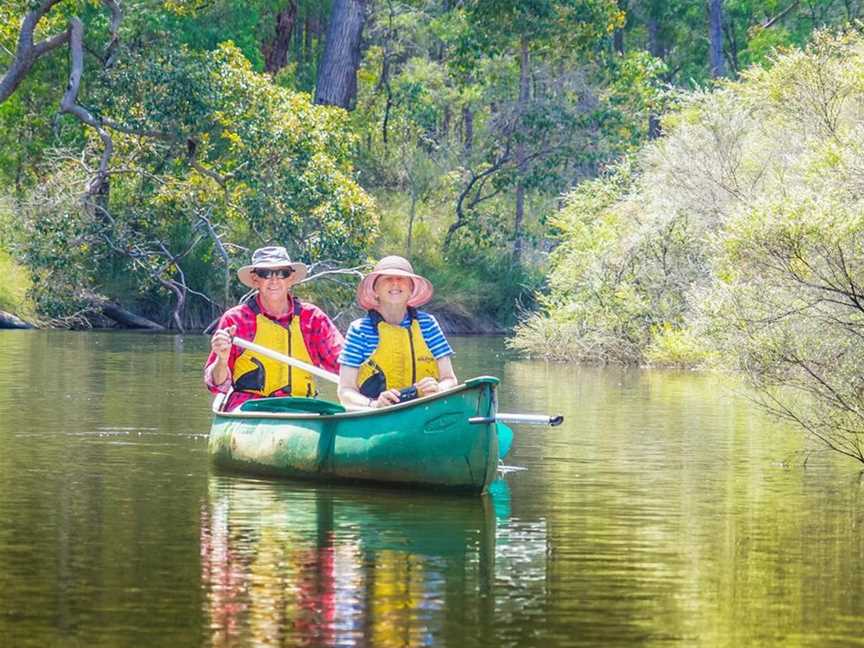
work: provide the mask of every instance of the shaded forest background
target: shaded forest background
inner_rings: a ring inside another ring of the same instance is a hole
[[[315,278],[298,291],[326,307],[343,326],[352,314],[351,287],[365,263],[383,253],[405,253],[439,288],[434,308],[453,328],[491,330],[511,326],[547,287],[548,253],[559,243],[552,221],[566,203],[564,196],[661,134],[661,116],[690,93],[721,77],[736,78],[750,65],[767,65],[775,48],[803,46],[817,27],[848,24],[862,15],[859,2],[546,0],[514,1],[250,0],[18,1],[0,8],[0,263],[11,280],[0,291],[0,307],[49,324],[74,327],[105,323],[106,304],[113,303],[163,326],[183,330],[203,327],[240,296],[233,273],[255,247],[277,241],[313,267]]]

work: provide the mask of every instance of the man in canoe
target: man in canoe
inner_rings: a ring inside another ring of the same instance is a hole
[[[238,277],[243,284],[258,291],[253,298],[226,311],[211,339],[211,352],[204,368],[205,383],[212,393],[230,393],[225,409],[230,411],[249,399],[270,396],[289,396],[314,397],[317,393],[313,376],[304,370],[281,363],[247,349],[241,349],[232,343],[232,337],[239,337],[335,373],[338,369],[337,359],[343,345],[343,337],[329,318],[317,306],[301,302],[291,294],[291,288],[306,276],[307,269],[304,263],[292,262],[285,248],[272,246],[256,249],[252,256],[252,264],[239,268]]]
[[[350,324],[343,348],[338,360],[340,367],[338,396],[345,406],[380,408],[417,396],[424,396],[451,388],[458,383],[451,362],[452,350],[433,315],[416,309],[431,299],[434,289],[428,280],[414,272],[410,263],[401,256],[387,256],[378,262],[371,273],[364,277],[357,289],[357,302],[368,314]]]

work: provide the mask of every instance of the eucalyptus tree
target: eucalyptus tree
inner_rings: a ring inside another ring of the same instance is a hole
[[[461,226],[461,208],[468,196],[490,175],[511,167],[514,202],[512,255],[516,264],[521,261],[524,243],[525,197],[534,172],[555,156],[566,156],[569,142],[560,136],[570,121],[578,118],[565,102],[553,101],[556,105],[542,105],[550,99],[562,99],[569,90],[565,78],[582,56],[587,56],[601,38],[612,32],[624,18],[613,0],[479,0],[463,3],[467,29],[461,43],[464,58],[467,49],[514,61],[517,72],[509,100],[496,107],[497,145],[487,168],[472,174],[457,203],[457,227]],[[542,64],[552,74],[539,83],[535,76]],[[475,205],[483,198],[477,193]]]
[[[724,21],[723,12],[723,0],[708,0],[708,9],[709,56],[710,70],[711,78],[718,78],[726,75],[726,68],[723,51],[723,25]]]
[[[724,70],[722,75],[735,77],[746,67],[755,63],[765,63],[776,48],[805,45],[814,31],[821,27],[839,27],[860,20],[864,14],[864,3],[860,0],[758,0],[708,0],[701,2],[686,0],[620,0],[619,8],[626,13],[626,23],[615,34],[618,52],[644,49],[665,62],[667,70],[664,81],[676,86],[690,88],[701,85],[716,75],[711,69]]]
[[[367,0],[333,0],[332,13],[326,39],[325,51],[319,65],[315,93],[315,102],[319,104],[336,105],[346,109],[350,108],[357,92],[356,74],[360,64],[360,54],[361,40],[367,12]]]
[[[42,57],[56,56],[31,38],[42,19],[68,25],[65,38],[71,46],[70,82],[59,105],[83,125],[42,153],[33,189],[22,193],[14,209],[20,219],[16,244],[33,275],[34,295],[44,315],[66,317],[88,312],[105,294],[134,301],[145,313],[179,328],[208,321],[213,314],[233,300],[228,285],[229,270],[247,256],[247,248],[278,240],[307,261],[338,263],[361,258],[377,225],[371,200],[356,183],[351,158],[353,142],[342,110],[312,105],[308,97],[274,85],[269,78],[256,74],[238,48],[224,44],[211,51],[198,51],[177,43],[176,33],[153,28],[163,15],[136,16],[109,44],[102,58],[86,53],[81,40],[85,28],[105,32],[104,22],[86,4],[81,18],[65,16],[66,4],[46,1],[29,12],[20,12],[20,49],[3,77],[12,88],[0,110],[5,123],[16,124],[15,95],[34,81],[56,78],[37,65],[21,72],[33,50]],[[85,56],[100,62],[83,74]],[[50,89],[41,89],[41,99],[50,96]],[[110,34],[119,33],[113,21]]]

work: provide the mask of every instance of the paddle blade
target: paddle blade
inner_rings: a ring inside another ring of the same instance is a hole
[[[513,430],[508,426],[502,423],[496,423],[498,437],[499,451],[499,459],[503,459],[509,453],[513,439]]]

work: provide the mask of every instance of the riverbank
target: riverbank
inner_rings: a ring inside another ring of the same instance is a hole
[[[508,334],[509,330],[499,325],[491,318],[479,316],[450,308],[430,309],[430,313],[434,315],[446,335],[501,335]],[[114,330],[152,332],[171,332],[169,329],[143,318],[137,318],[141,322],[136,325],[133,318],[138,317],[116,306],[112,310],[117,318],[117,311],[122,311],[123,317],[119,320],[115,320],[115,326],[108,325],[85,327],[89,330]],[[10,312],[0,310],[0,329],[52,329],[63,330],[71,327],[45,325],[41,325]],[[208,329],[193,329],[184,332],[206,333]],[[99,318],[106,321],[103,316]]]

